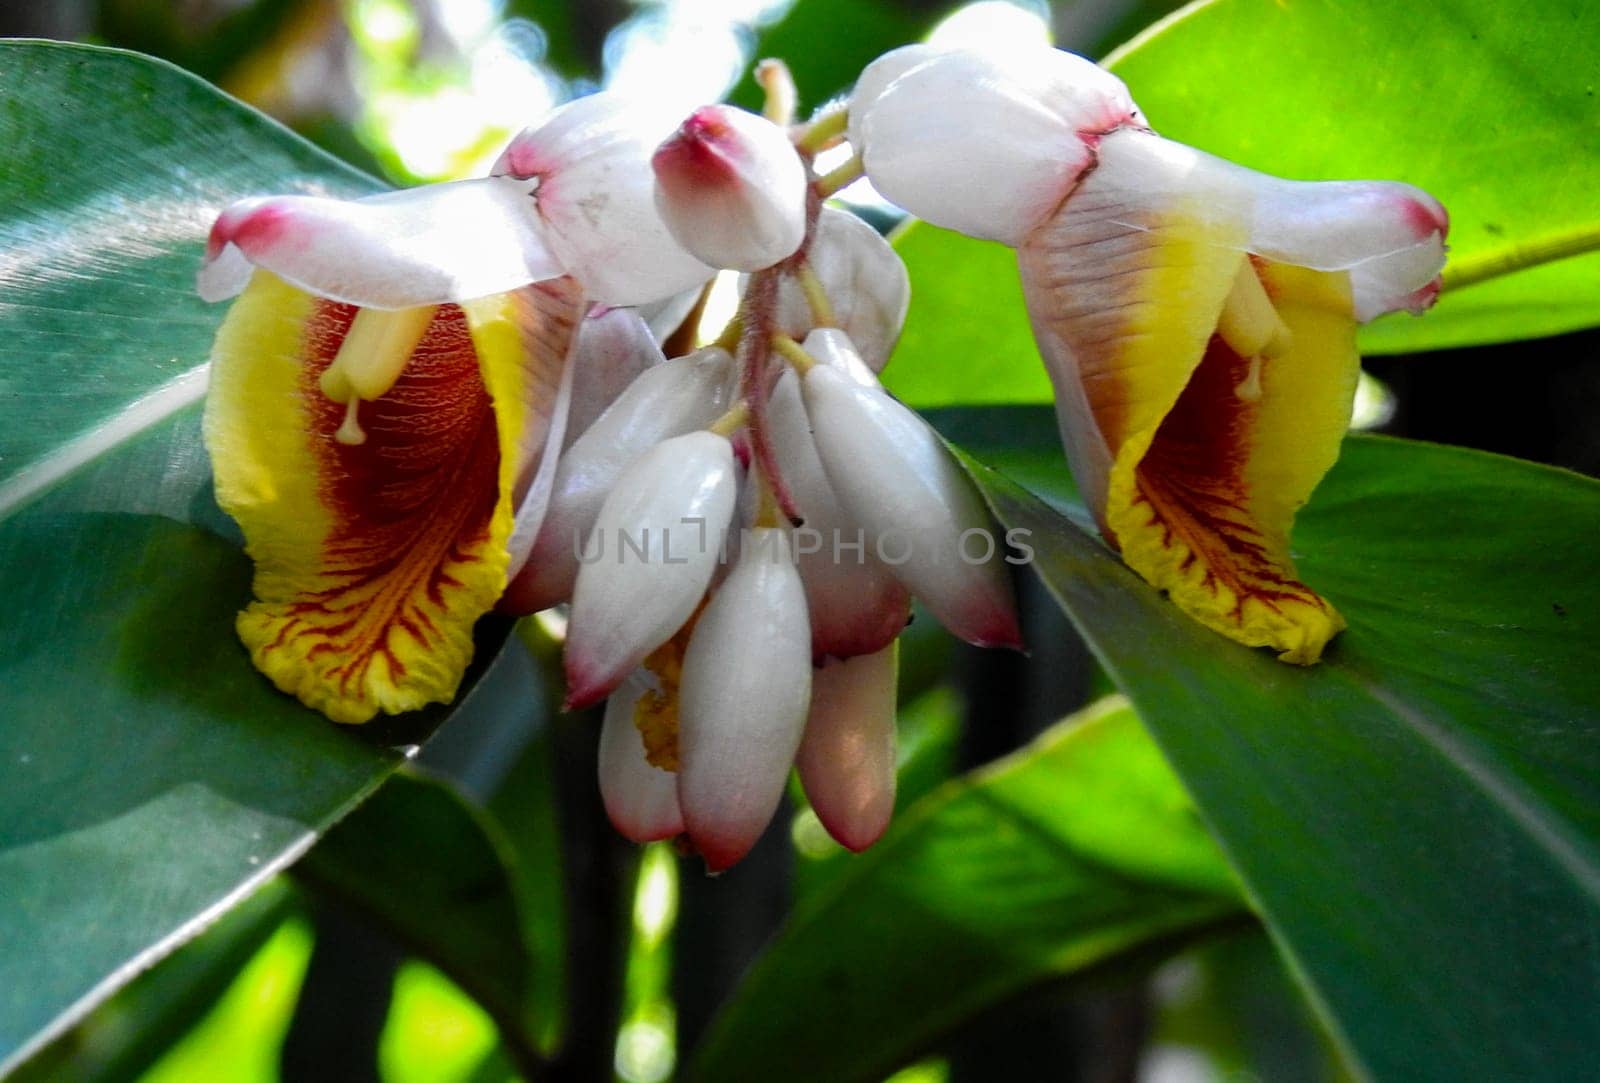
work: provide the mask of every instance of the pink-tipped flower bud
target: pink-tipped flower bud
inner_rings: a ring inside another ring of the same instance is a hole
[[[805,732],[795,764],[807,796],[824,827],[841,845],[858,852],[874,844],[887,828],[894,809],[896,785],[895,723],[896,719],[897,647],[893,643],[876,653],[827,663],[813,671],[811,704]]]
[[[638,458],[624,471],[602,505],[589,538],[575,586],[564,658],[570,708],[585,707],[604,698],[694,614],[717,568],[721,535],[729,524],[735,505],[737,484],[733,452],[726,437],[703,431],[667,439]]]
[[[746,536],[733,570],[708,603],[691,635],[680,682],[678,795],[687,832],[711,872],[723,871],[743,858],[759,839],[779,804],[807,720],[812,668],[805,595],[785,531],[757,527]]]
[[[762,117],[725,105],[698,108],[656,151],[651,161],[656,178],[655,197],[657,209],[677,242],[703,262],[716,267],[753,271],[773,265],[798,249],[805,233],[806,173],[797,153],[782,129]]]
[[[880,389],[863,386],[829,364],[817,364],[806,373],[801,390],[823,467],[845,510],[865,528],[875,553],[949,631],[975,645],[1021,647],[1021,638],[1000,536],[983,500],[934,431],[922,419]]]

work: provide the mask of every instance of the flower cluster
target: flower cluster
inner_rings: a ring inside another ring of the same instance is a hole
[[[931,222],[1015,246],[1035,332],[1054,383],[1067,456],[1103,533],[1132,567],[1197,619],[1233,638],[1308,664],[1343,624],[1335,609],[1296,579],[1287,547],[1292,517],[1336,456],[1356,378],[1354,324],[1398,307],[1420,312],[1436,295],[1447,219],[1432,198],[1398,183],[1295,183],[1264,177],[1155,136],[1115,76],[1051,48],[995,55],[912,46],[869,65],[848,103],[801,125],[785,115],[781,65],[764,69],[775,90],[769,118],[714,104],[677,119],[606,93],[571,102],[513,140],[487,177],[349,201],[305,195],[245,199],[223,210],[211,232],[198,288],[210,300],[238,295],[218,335],[205,425],[221,503],[240,523],[256,566],[255,599],[237,626],[256,664],[283,689],[343,723],[452,698],[471,654],[471,626],[493,606],[521,614],[569,604],[565,661],[569,707],[607,702],[600,741],[600,785],[613,822],[632,839],[684,838],[717,870],[739,861],[769,822],[793,766],[826,829],[855,850],[880,836],[893,808],[896,641],[914,597],[952,632],[977,645],[1020,647],[1003,538],[976,489],[931,428],[878,384],[907,310],[907,275],[893,251],[868,225],[823,200],[863,171],[884,195]],[[743,272],[737,316],[698,349],[685,323],[718,273]],[[814,155],[848,138],[852,163],[819,178]]]

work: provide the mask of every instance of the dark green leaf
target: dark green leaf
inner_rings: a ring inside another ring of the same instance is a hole
[[[1377,1079],[1574,1079],[1587,1072],[1600,1019],[1594,946],[1600,923],[1600,777],[1600,560],[1592,543],[1600,523],[1600,484],[1567,473],[1476,452],[1358,436],[1305,513],[1296,536],[1301,571],[1350,621],[1322,664],[1302,670],[1228,642],[1183,617],[1078,527],[995,473],[976,471],[1004,523],[1032,530],[1038,569],[1163,747],[1239,871],[1269,926],[1358,1062]]]
[[[537,732],[492,798],[489,809],[501,824],[510,855],[509,872],[520,903],[521,936],[536,963],[530,981],[529,1002],[536,1048],[547,1055],[555,1051],[564,1032],[567,965],[565,897],[563,891],[564,860],[555,792],[555,767],[549,726]]]
[[[1257,927],[1201,944],[1173,961],[1169,980],[1157,979],[1154,986],[1160,1001],[1150,1042],[1158,1048],[1178,1049],[1204,1058],[1210,1071],[1204,1078],[1282,1080],[1298,1083],[1354,1083],[1354,1076],[1342,1062],[1264,931]]]
[[[413,772],[402,772],[327,834],[295,869],[296,876],[355,908],[458,983],[498,1021],[505,1040],[527,1042],[538,1029],[533,995],[536,960],[522,933],[522,906],[510,868],[511,852],[498,824],[449,785]]]
[[[109,1083],[139,1077],[162,1053],[200,1020],[214,1005],[241,969],[282,923],[295,897],[285,882],[275,879],[222,918],[217,924],[142,975],[22,1067],[13,1078],[17,1083]]]
[[[858,858],[825,889],[803,900],[725,1009],[690,1069],[693,1079],[878,1080],[963,1019],[1038,982],[1069,975],[1154,939],[1219,920],[1242,909],[1226,867],[1173,775],[1127,705],[1116,698],[1089,709],[1008,759],[935,791],[898,820],[884,840]]]
[[[0,44],[0,135],[9,156],[0,185],[0,550],[0,677],[7,707],[0,725],[0,878],[6,901],[0,917],[0,1073],[255,889],[376,786],[404,757],[379,742],[420,741],[446,713],[437,711],[354,734],[302,709],[256,674],[233,634],[233,616],[249,596],[249,567],[211,496],[197,414],[210,338],[222,312],[195,299],[191,285],[210,218],[223,203],[245,194],[313,188],[352,194],[374,185],[251,111],[165,64],[114,51],[36,43]]]
[[[870,4],[854,0],[798,0],[783,18],[760,33],[755,48],[756,58],[778,57],[787,63],[795,77],[804,110],[813,109],[834,96],[849,91],[861,69],[883,52],[921,39],[950,5],[904,0],[879,0]],[[760,108],[762,97],[753,80],[748,74],[732,92],[730,100],[750,108]]]

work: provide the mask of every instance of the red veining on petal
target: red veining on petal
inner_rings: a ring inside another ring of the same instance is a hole
[[[319,466],[321,499],[334,521],[324,544],[323,581],[332,583],[291,603],[269,653],[295,640],[326,681],[350,698],[361,698],[370,680],[399,682],[418,657],[440,646],[442,631],[435,616],[449,611],[462,566],[482,560],[498,496],[499,449],[494,418],[464,315],[458,306],[442,306],[398,381],[381,399],[360,405],[359,419],[367,442],[353,447],[334,440],[345,408],[322,395],[317,380],[335,356],[355,314],[355,307],[319,300],[305,331],[306,362],[300,379],[311,422],[307,436]]]
[[[1253,515],[1245,472],[1255,405],[1240,398],[1236,389],[1249,377],[1250,363],[1214,334],[1202,362],[1165,420],[1137,469],[1138,491],[1133,504],[1149,509],[1147,527],[1159,531],[1163,547],[1182,553],[1176,569],[1187,576],[1197,564],[1203,572],[1195,586],[1230,604],[1229,619],[1240,619],[1246,600],[1252,598],[1275,612],[1288,600],[1323,609],[1326,603],[1298,580],[1282,552],[1282,541],[1267,536]]]

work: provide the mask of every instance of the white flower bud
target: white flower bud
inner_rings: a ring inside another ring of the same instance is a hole
[[[935,45],[916,43],[894,49],[877,57],[858,76],[848,104],[848,139],[858,152],[866,145],[862,119],[893,82],[911,70],[950,51]]]
[[[813,671],[811,704],[804,736],[795,761],[804,790],[822,824],[839,843],[856,852],[868,848],[883,834],[893,813],[896,785],[895,733],[897,678],[897,646],[893,644],[876,653],[828,663]]]
[[[634,707],[649,688],[647,677],[636,671],[608,698],[601,732],[598,757],[598,775],[601,794],[609,819],[622,836],[639,843],[671,838],[683,832],[682,815],[677,801],[677,775],[648,763],[641,735],[634,722]]]
[[[766,268],[794,253],[804,239],[806,216],[806,176],[801,160],[783,130],[766,119],[730,106],[718,105],[699,108],[654,152],[655,205],[678,243],[710,266],[750,271]]]
[[[590,299],[609,304],[634,305],[661,300],[708,280],[713,272],[675,241],[656,210],[649,156],[671,125],[652,104],[609,93],[599,93],[575,100],[554,111],[543,123],[516,136],[492,170],[492,175],[538,180],[532,196],[549,248],[566,271],[581,280]]]
[[[951,632],[979,646],[1021,646],[1009,575],[1003,560],[1003,539],[977,491],[935,433],[922,419],[881,390],[863,387],[830,365],[815,365],[804,376],[803,393],[820,456],[834,490],[849,513],[865,527],[878,555]]]
[[[731,520],[737,494],[737,474],[731,445],[726,438],[705,430],[665,440],[640,456],[623,473],[602,506],[587,544],[574,592],[565,657],[569,707],[584,707],[608,695],[652,650],[673,636],[695,611],[718,565],[718,538]]]
[[[717,347],[711,347],[647,368],[560,457],[546,514],[528,561],[506,591],[502,606],[513,613],[533,613],[571,599],[579,568],[578,553],[588,537],[603,502],[626,467],[647,450],[665,439],[702,429],[725,410],[732,362],[731,355]]]
[[[819,328],[807,334],[802,347],[820,364],[833,368],[860,386],[875,390],[881,390],[881,386],[874,371],[861,356],[850,336],[843,330],[836,328]]]
[[[726,869],[742,858],[759,838],[777,808],[803,732],[810,698],[811,654],[804,593],[784,530],[761,527],[750,532],[731,573],[712,597],[694,629],[685,658],[679,698],[679,799],[689,836],[712,872]]]

